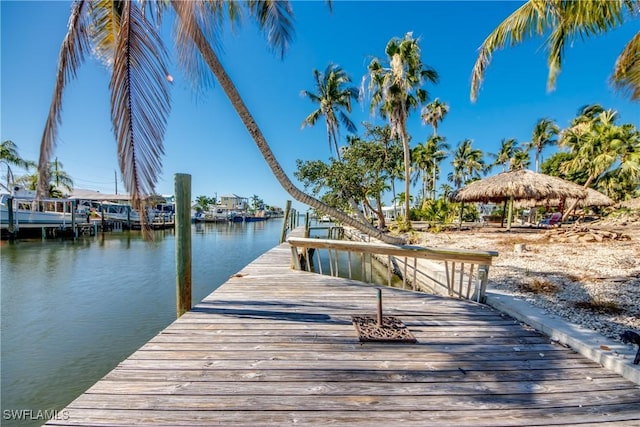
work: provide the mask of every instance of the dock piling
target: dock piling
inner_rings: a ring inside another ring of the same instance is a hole
[[[191,207],[191,175],[185,174],[175,174],[175,194],[176,212],[175,216],[176,278],[176,293],[177,315],[178,318],[191,309],[192,305],[192,293],[191,291],[192,285],[191,222],[191,217],[190,213]]]

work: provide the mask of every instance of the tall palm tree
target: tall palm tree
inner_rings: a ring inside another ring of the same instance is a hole
[[[452,163],[453,171],[449,176],[449,181],[453,183],[456,189],[460,189],[460,187],[475,178],[479,178],[482,172],[483,174],[486,167],[482,150],[473,148],[473,141],[470,139],[465,139],[457,144]]]
[[[431,172],[432,178],[431,183],[432,199],[435,199],[437,180],[437,176],[439,169],[439,165],[448,155],[450,148],[449,144],[446,142],[446,138],[434,134],[430,137],[428,139],[426,143],[426,150],[428,155],[432,160],[431,168],[432,168]]]
[[[534,127],[531,141],[525,144],[525,150],[535,150],[535,172],[539,172],[539,161],[541,153],[546,146],[556,145],[557,141],[554,137],[559,134],[559,128],[552,119],[547,118],[543,118],[538,120]]]
[[[6,186],[7,190],[9,190],[12,182],[14,179],[13,172],[10,166],[11,165],[26,169],[29,169],[36,166],[34,162],[25,160],[19,155],[17,146],[12,140],[4,140],[0,145],[0,162],[4,163],[7,167]]]
[[[315,125],[319,117],[324,117],[326,125],[329,145],[329,150],[335,149],[338,160],[340,160],[340,151],[338,146],[339,132],[339,126],[341,122],[350,133],[356,133],[356,127],[344,110],[351,113],[351,101],[358,98],[358,88],[354,86],[346,86],[351,83],[351,79],[344,70],[337,65],[329,64],[323,73],[313,70],[316,93],[305,90],[301,91],[302,96],[308,97],[313,103],[318,104],[318,108],[308,115],[302,123],[302,128]]]
[[[514,138],[503,138],[498,153],[494,154],[489,152],[489,156],[490,156],[495,158],[494,162],[490,164],[490,167],[500,165],[503,167],[503,172],[510,168],[510,163],[515,153],[518,148],[518,141]]]
[[[419,144],[411,149],[411,162],[414,172],[411,180],[413,185],[419,181],[421,182],[421,197],[420,199],[423,203],[426,199],[427,183],[429,167],[433,162],[426,150],[426,142],[423,144]]]
[[[449,111],[449,106],[445,103],[440,101],[439,98],[435,98],[433,101],[428,104],[422,109],[421,116],[423,122],[432,126],[434,131],[434,136],[438,135],[437,131],[439,123],[442,122],[445,117]]]
[[[378,107],[382,116],[389,119],[393,134],[399,136],[403,146],[405,177],[405,212],[403,229],[411,229],[411,224],[409,220],[410,204],[410,155],[409,136],[406,129],[406,124],[410,111],[419,107],[428,99],[428,92],[421,87],[428,81],[435,83],[438,79],[438,75],[435,70],[423,64],[418,40],[412,37],[412,33],[408,33],[402,38],[392,38],[388,43],[385,50],[387,56],[385,64],[379,59],[375,58],[370,62],[368,69],[370,81],[369,88],[372,93],[371,104],[372,112]]]
[[[432,102],[426,105],[421,112],[421,117],[423,122],[432,126],[434,131],[433,136],[438,137],[438,127],[440,122],[442,122],[449,111],[449,106],[445,103],[440,101],[439,98],[435,98]],[[436,179],[437,161],[441,161],[442,159],[433,158],[432,172],[433,174],[432,187],[432,197],[435,201]],[[434,152],[439,150],[437,147]],[[446,150],[449,149],[447,144]]]
[[[111,70],[111,113],[123,180],[134,204],[139,205],[144,196],[153,194],[160,170],[166,121],[170,110],[169,86],[172,79],[167,71],[165,50],[160,37],[157,21],[167,9],[172,8],[176,18],[175,42],[181,63],[189,74],[201,77],[210,71],[217,80],[280,184],[295,199],[365,233],[389,243],[400,243],[404,240],[385,235],[369,224],[358,221],[299,190],[293,184],[279,164],[265,138],[214,50],[226,17],[238,23],[244,12],[248,13],[266,34],[268,44],[282,56],[293,35],[293,12],[288,1],[211,2],[202,0],[183,1],[177,0],[148,3],[144,11],[137,2],[103,1],[90,6],[89,2],[80,0],[73,4],[67,32],[59,55],[58,70],[53,98],[42,139],[39,163],[40,182],[44,183],[48,171],[46,166],[54,149],[61,116],[62,97],[66,83],[72,78],[88,52],[101,55]],[[43,194],[45,188],[39,187],[39,193]]]
[[[479,149],[474,149],[472,145],[473,141],[468,138],[458,143],[452,163],[453,170],[449,175],[449,181],[453,182],[456,190],[460,189],[461,187],[472,179],[480,177],[480,173],[485,171],[486,167],[483,158],[483,152]],[[464,203],[461,203],[460,210],[460,227],[462,226],[464,207]]]
[[[553,0],[529,0],[498,25],[482,43],[472,74],[471,99],[476,100],[486,69],[490,63],[494,51],[521,43],[529,37],[546,35],[544,46],[549,53],[548,60],[549,72],[547,86],[549,90],[553,90],[561,67],[565,46],[578,37],[585,38],[600,35],[638,17],[640,12],[640,2],[636,0],[589,0],[575,1]],[[616,62],[612,80],[617,89],[629,91],[631,99],[640,100],[640,32],[638,32],[623,49]]]

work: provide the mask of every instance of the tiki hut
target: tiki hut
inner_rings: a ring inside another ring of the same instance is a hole
[[[487,178],[472,182],[463,188],[453,193],[451,200],[459,202],[504,202],[509,201],[509,210],[507,220],[507,231],[511,226],[512,205],[514,200],[537,200],[560,199],[585,199],[586,191],[578,185],[560,178],[527,170],[517,170],[500,173]]]
[[[614,201],[604,194],[591,188],[585,188],[586,194],[586,198],[578,200],[577,206],[581,207],[610,206],[614,204]],[[555,199],[533,200],[522,200],[513,204],[517,208],[543,206],[560,206],[562,199],[554,198]],[[570,206],[575,200],[574,198],[568,198],[562,203],[566,206]]]

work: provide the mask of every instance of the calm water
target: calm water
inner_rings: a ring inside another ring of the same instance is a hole
[[[41,425],[43,420],[9,420],[8,410],[31,411],[22,413],[29,418],[37,418],[37,411],[61,409],[175,319],[175,241],[173,231],[157,231],[154,243],[144,242],[138,232],[108,233],[75,241],[62,240],[1,242],[1,425]],[[243,224],[198,224],[192,226],[192,262],[193,302],[197,303],[227,280],[232,275],[260,255],[278,244],[282,225],[282,219],[272,219],[268,221]]]

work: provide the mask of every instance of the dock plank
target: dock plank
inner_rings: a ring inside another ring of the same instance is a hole
[[[384,287],[383,291],[385,315],[398,316],[416,337],[417,343],[360,343],[350,317],[354,315],[375,313],[376,286],[354,281],[291,270],[289,246],[282,244],[258,258],[120,364],[66,408],[67,419],[49,421],[48,425],[64,426],[205,425],[280,426],[284,425],[487,426],[558,425],[623,426],[640,425],[640,387],[492,308],[472,302]]]

